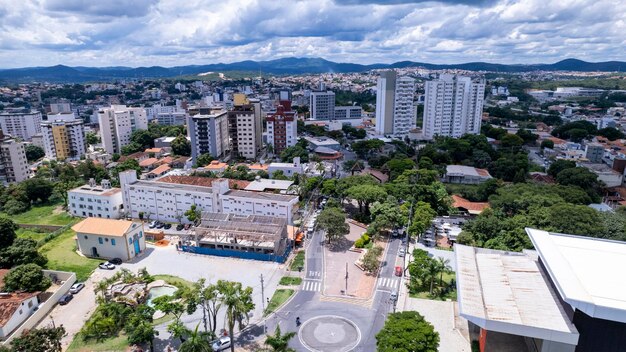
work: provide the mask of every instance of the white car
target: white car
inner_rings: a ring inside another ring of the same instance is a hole
[[[231,338],[227,336],[223,336],[217,340],[212,343],[212,347],[213,351],[221,351],[230,348],[231,344]]]
[[[151,227],[151,229],[156,227],[157,225],[157,221],[155,220],[151,222],[150,222],[148,226],[150,229]]]
[[[107,262],[100,263],[98,266],[100,269],[107,270],[113,270],[115,269],[115,265],[107,261]]]
[[[76,283],[72,285],[69,291],[72,294],[76,294],[82,290],[85,286],[83,283]]]

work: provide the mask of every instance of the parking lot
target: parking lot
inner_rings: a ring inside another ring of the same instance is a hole
[[[144,255],[120,266],[134,272],[145,267],[151,275],[164,274],[176,276],[192,282],[203,278],[209,283],[216,283],[219,279],[241,282],[244,287],[249,286],[253,288],[253,299],[256,306],[250,321],[254,322],[262,317],[262,300],[260,275],[264,276],[265,297],[271,297],[284,273],[284,271],[278,263],[248,260],[233,258],[223,258],[197,254],[193,254],[176,251],[174,244],[166,247],[149,246]],[[190,328],[194,328],[201,318],[201,312],[183,319]],[[218,327],[223,323],[218,319]]]

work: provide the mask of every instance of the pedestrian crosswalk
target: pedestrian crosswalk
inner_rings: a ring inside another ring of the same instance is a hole
[[[308,274],[307,278],[321,278],[321,272],[319,271],[309,271]]]
[[[314,281],[304,280],[302,286],[302,290],[305,291],[311,291],[316,292],[320,291],[322,286],[322,282],[320,281]]]
[[[377,287],[380,287],[392,289],[396,289],[398,285],[397,286],[398,281],[397,278],[391,277],[380,277],[377,283]]]

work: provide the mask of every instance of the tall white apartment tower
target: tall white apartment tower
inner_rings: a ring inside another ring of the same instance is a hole
[[[111,107],[102,109],[98,112],[98,116],[102,141],[104,148],[107,153],[120,153],[122,147],[129,144],[132,132],[136,130],[147,130],[148,124],[145,109],[140,107],[127,107],[124,105],[112,105]]]
[[[395,71],[383,71],[378,79],[377,84],[376,111],[376,133],[384,135],[406,136],[416,125],[416,120],[414,104],[415,81],[412,77],[404,76],[398,77]]]
[[[335,108],[335,93],[331,91],[319,91],[315,92],[311,92],[310,99],[310,113],[311,119],[318,120],[332,120],[336,117],[334,116]]]
[[[484,100],[485,80],[473,80],[469,77],[446,74],[441,74],[439,79],[427,82],[425,86],[425,96],[423,134],[425,139],[432,139],[436,136],[445,136],[458,138],[466,134],[480,134],[482,112]]]

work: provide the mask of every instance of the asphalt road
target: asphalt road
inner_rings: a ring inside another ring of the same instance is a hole
[[[394,269],[398,255],[398,250],[401,243],[400,239],[392,239],[390,243],[384,259],[373,301],[371,308],[345,302],[325,301],[320,301],[321,291],[324,276],[323,257],[324,233],[318,230],[311,239],[307,249],[305,278],[303,282],[303,286],[283,308],[266,321],[268,333],[272,333],[277,325],[280,325],[282,331],[295,331],[301,333],[300,328],[308,321],[320,316],[337,316],[348,320],[359,328],[359,343],[352,351],[376,351],[376,342],[375,335],[383,326],[388,313],[393,310],[393,303],[390,299],[391,292],[399,289],[401,279],[394,275]],[[290,346],[298,351],[305,351],[310,350],[303,345],[299,335],[290,341]],[[308,282],[321,282],[320,290],[306,290]],[[343,351],[337,347],[321,349],[325,352]],[[300,317],[302,326],[296,326],[296,317]],[[393,279],[393,286],[382,286],[381,282],[391,283]]]

